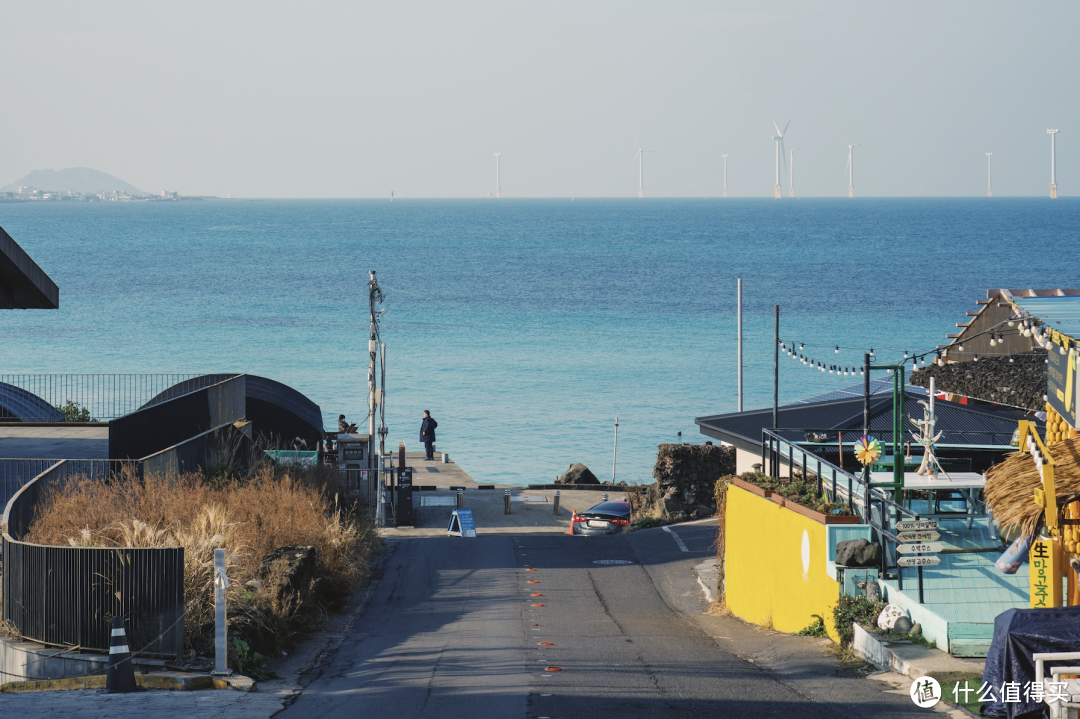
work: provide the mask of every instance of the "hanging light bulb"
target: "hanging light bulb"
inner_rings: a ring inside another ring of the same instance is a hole
[[[909,358],[909,354],[908,351],[905,351],[904,354],[904,360],[906,360]]]
[[[802,350],[806,347],[805,346],[804,343],[800,342],[799,345],[799,349]]]
[[[973,358],[973,361],[978,362],[979,360],[979,358],[977,354],[975,354]]]
[[[833,366],[830,366],[829,369],[829,374],[833,374]]]
[[[864,376],[865,374],[865,368],[861,367],[860,368],[859,372],[860,376]]]
[[[994,333],[991,333],[990,338],[989,344],[994,347],[997,343]]]
[[[1014,359],[1011,355],[1009,358],[1009,362],[1012,363],[1014,362]]]
[[[869,355],[872,360],[875,357],[873,348],[870,348],[870,349]]]
[[[958,347],[959,351],[962,352],[964,351],[964,348],[962,344],[961,343]]]
[[[835,353],[839,354],[839,348],[837,345],[835,348]]]

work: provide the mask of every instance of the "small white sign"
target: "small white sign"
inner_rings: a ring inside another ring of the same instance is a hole
[[[897,552],[901,554],[917,554],[936,553],[941,552],[943,548],[943,544],[939,542],[930,542],[926,543],[921,543],[901,544],[897,546]]]
[[[931,556],[906,556],[898,559],[897,564],[900,567],[906,567],[929,566],[940,564],[940,558],[935,555]]]
[[[895,528],[898,531],[917,531],[936,530],[939,526],[937,520],[910,520],[897,522]]]
[[[897,535],[898,542],[927,542],[936,540],[941,538],[940,533],[933,531],[926,531],[922,532],[902,532]]]

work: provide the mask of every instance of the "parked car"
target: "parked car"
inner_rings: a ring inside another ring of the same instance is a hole
[[[572,534],[579,535],[613,534],[625,531],[630,525],[631,505],[628,500],[619,500],[615,501],[606,501],[596,505],[580,513],[576,512],[572,515],[571,522]]]

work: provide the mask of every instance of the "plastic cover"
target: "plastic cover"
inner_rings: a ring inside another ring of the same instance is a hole
[[[1080,652],[1080,606],[1072,607],[1022,610],[1012,609],[1002,613],[995,620],[994,634],[985,665],[983,681],[992,687],[991,693],[995,700],[982,705],[983,716],[1012,718],[1031,713],[1048,715],[1048,706],[1044,703],[1026,702],[1024,689],[1036,678],[1033,654],[1047,652]],[[1001,688],[1004,682],[1018,682],[1021,688],[1020,703],[1001,703]],[[1075,665],[1077,661],[1045,662],[1046,672],[1053,666]]]

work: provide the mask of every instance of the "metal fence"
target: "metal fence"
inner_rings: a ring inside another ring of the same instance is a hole
[[[183,645],[183,595],[184,561],[183,548],[115,548],[44,546],[21,541],[29,527],[35,507],[49,490],[60,487],[77,477],[105,478],[129,466],[138,469],[138,464],[104,460],[60,460],[22,487],[7,505],[4,515],[2,590],[3,620],[23,638],[49,645],[107,651],[110,645],[112,616],[124,617],[131,650],[156,655],[181,656]]]
[[[85,408],[86,421],[106,421],[130,414],[166,392],[171,396],[195,390],[220,381],[229,375],[166,374],[0,374],[0,421],[45,422],[65,421],[63,413],[59,408]]]

